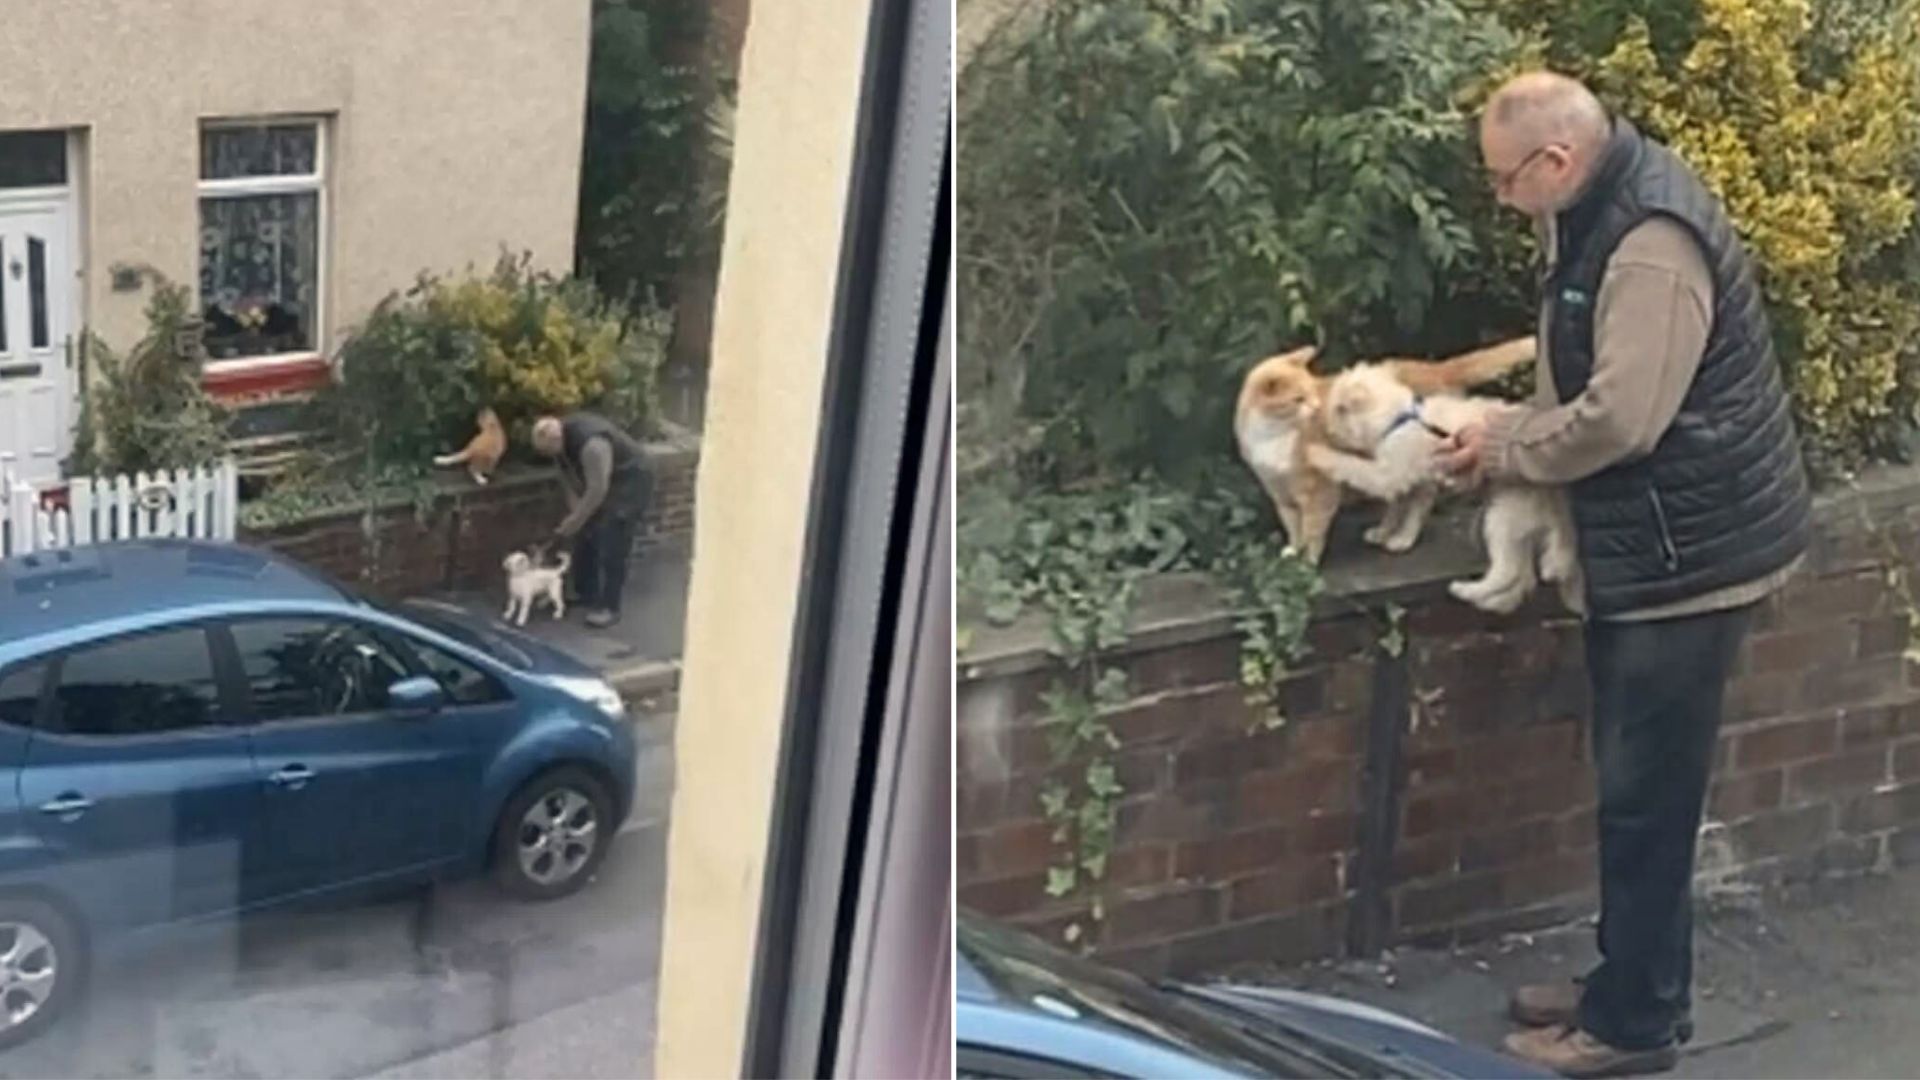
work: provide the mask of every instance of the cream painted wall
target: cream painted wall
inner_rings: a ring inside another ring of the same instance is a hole
[[[390,290],[407,286],[418,272],[490,265],[503,243],[559,270],[572,265],[591,0],[0,0],[0,130],[61,127],[85,129],[82,268],[87,322],[122,348],[141,334],[144,293],[113,294],[106,269],[115,262],[149,262],[184,284],[197,281],[198,126],[202,119],[316,112],[331,115],[330,227],[324,303],[331,344]]]
[[[736,144],[721,265],[701,466],[697,484],[694,558],[679,716],[655,1072],[664,1077],[739,1076],[794,624],[826,358],[871,0],[754,4],[742,61]]]

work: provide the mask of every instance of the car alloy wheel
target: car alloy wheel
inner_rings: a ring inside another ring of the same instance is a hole
[[[54,1022],[81,987],[86,965],[82,940],[62,912],[36,899],[0,897],[0,1048],[26,1041]]]
[[[517,834],[517,853],[522,873],[545,889],[561,886],[587,866],[600,842],[598,814],[591,800],[571,787],[556,787],[536,799],[523,816]]]
[[[497,882],[510,893],[529,899],[554,899],[575,892],[587,883],[610,846],[613,803],[603,782],[587,768],[565,765],[537,776],[508,801],[496,825],[492,847],[493,871]]]
[[[60,956],[52,941],[38,927],[26,922],[0,922],[0,1033],[29,1021],[42,1010],[53,997],[60,974]]]

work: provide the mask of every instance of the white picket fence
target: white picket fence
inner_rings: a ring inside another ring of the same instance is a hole
[[[99,478],[74,478],[67,481],[67,506],[53,509],[43,506],[40,492],[0,466],[0,557],[59,548],[137,538],[193,538],[231,541],[237,533],[238,474],[235,462],[229,458],[214,466]]]

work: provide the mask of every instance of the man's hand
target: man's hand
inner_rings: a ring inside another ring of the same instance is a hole
[[[1470,423],[1457,430],[1452,437],[1436,449],[1436,463],[1442,474],[1459,483],[1470,484],[1477,481],[1484,464],[1483,458],[1486,434],[1484,424]]]

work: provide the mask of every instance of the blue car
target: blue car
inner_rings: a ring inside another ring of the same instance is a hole
[[[74,548],[0,560],[0,1046],[27,1039],[50,1024],[80,993],[95,949],[170,927],[278,905],[489,871],[510,894],[551,899],[579,890],[593,873],[633,802],[635,741],[621,698],[598,674],[567,655],[448,604],[378,605],[280,556],[243,546],[158,540]]]
[[[1555,1075],[1489,1050],[1466,1045],[1415,1021],[1378,1008],[1331,997],[1271,987],[1228,984],[1157,983],[1077,958],[1023,933],[963,912],[956,923],[956,1074],[961,1078],[1152,1077],[1431,1077],[1515,1080]]]

